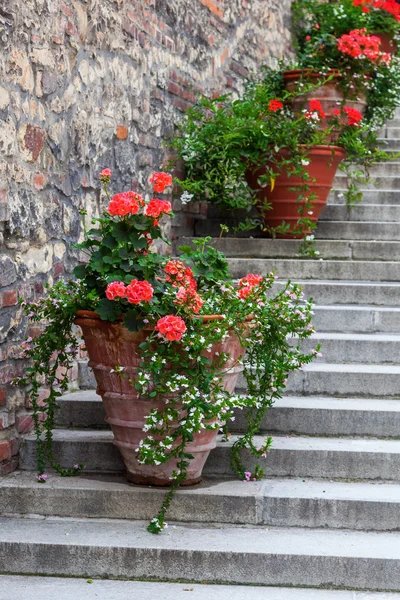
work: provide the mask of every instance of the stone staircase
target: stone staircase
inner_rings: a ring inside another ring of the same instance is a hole
[[[170,528],[158,537],[145,533],[145,521],[156,513],[165,490],[128,485],[124,480],[122,462],[104,422],[103,406],[93,390],[66,395],[60,402],[55,439],[55,456],[64,467],[84,460],[87,472],[79,478],[63,479],[53,475],[45,486],[35,482],[35,441],[31,435],[24,440],[20,471],[0,480],[0,572],[18,575],[0,578],[0,600],[3,586],[18,586],[22,593],[7,598],[31,598],[36,590],[51,589],[53,597],[104,597],[115,600],[134,596],[146,600],[157,595],[161,598],[219,599],[228,595],[234,600],[270,598],[274,600],[400,600],[400,584],[400,160],[374,168],[375,183],[366,187],[363,204],[349,211],[340,196],[344,178],[339,176],[317,232],[317,248],[324,260],[299,259],[296,254],[299,243],[295,240],[225,239],[220,242],[235,277],[274,270],[278,273],[277,290],[288,278],[303,284],[306,296],[316,300],[314,323],[317,331],[312,341],[321,343],[323,357],[290,378],[286,394],[264,418],[259,442],[270,432],[274,438],[273,448],[265,461],[266,480],[246,483],[234,480],[229,458],[230,443],[220,442],[207,461],[204,483],[178,492],[169,511]],[[165,583],[95,581],[88,591],[85,581],[73,580],[67,596],[65,579],[24,578],[27,574],[161,581]],[[383,133],[391,150],[400,150],[400,111]],[[240,414],[234,424],[238,433],[245,425]]]

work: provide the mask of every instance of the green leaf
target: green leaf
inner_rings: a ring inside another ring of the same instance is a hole
[[[182,245],[184,246],[179,246],[178,249],[181,252],[186,254],[190,254],[194,251],[192,247],[188,245]]]
[[[133,245],[135,249],[141,249],[145,248],[148,244],[146,239],[143,237],[141,237],[136,240],[132,241]]]
[[[101,319],[107,321],[115,321],[121,314],[121,309],[119,303],[115,301],[108,300],[107,298],[102,298],[96,308],[96,312],[99,314]]]
[[[111,233],[109,233],[103,238],[102,243],[102,244],[108,248],[113,249],[115,249],[118,245],[118,243]]]
[[[144,325],[143,318],[139,318],[135,309],[127,311],[123,319],[123,322],[129,331],[138,331],[143,328]]]
[[[122,243],[125,242],[129,242],[131,237],[132,233],[128,225],[122,221],[115,223],[115,224],[113,228],[113,233],[114,237],[117,241]]]
[[[85,265],[78,265],[74,268],[73,273],[78,279],[84,279],[86,275],[87,270],[87,266]]]

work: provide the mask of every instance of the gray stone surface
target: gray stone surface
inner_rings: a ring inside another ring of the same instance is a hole
[[[172,501],[168,515],[168,521],[192,523],[222,523],[234,525],[266,525],[284,527],[294,527],[389,531],[400,530],[400,485],[395,483],[370,482],[366,483],[303,479],[267,479],[257,482],[244,482],[237,480],[205,478],[201,484],[179,490]],[[78,478],[60,478],[52,474],[45,485],[38,484],[33,473],[16,472],[2,481],[0,485],[0,498],[2,515],[27,515],[83,518],[128,519],[133,520],[150,519],[157,512],[166,490],[128,484],[123,476],[99,475],[95,476],[83,475]]]
[[[325,435],[370,436],[400,438],[400,402],[396,400],[351,398],[343,398],[287,396],[276,401],[272,409],[267,412],[261,424],[261,431],[288,434]],[[65,396],[60,400],[57,415],[57,423],[59,427],[71,426],[80,428],[97,427],[110,428],[104,422],[105,413],[101,399],[94,392],[83,391]],[[228,424],[231,432],[244,431],[246,427],[245,411],[237,410],[235,414],[235,421]]]
[[[145,600],[153,600],[157,597],[161,600],[205,600],[224,600],[228,598],[232,600],[282,600],[400,600],[400,594],[392,593],[341,591],[334,591],[305,588],[284,588],[251,586],[186,584],[128,581],[95,580],[89,585],[87,579],[58,578],[54,577],[0,576],[0,600],[43,600],[51,597],[57,600],[70,600],[75,597],[81,600],[126,600],[130,599]]]
[[[290,279],[295,281],[299,279],[318,280],[351,280],[381,282],[400,282],[400,262],[389,262],[381,263],[373,261],[323,260],[269,259],[262,259],[228,258],[230,271],[235,278],[240,278],[250,272],[265,275],[273,271],[282,279]],[[400,237],[400,226],[397,233]],[[324,225],[332,224],[325,221]]]
[[[68,575],[86,577],[157,579],[192,581],[289,586],[334,587],[394,591],[400,590],[400,533],[373,533],[293,528],[270,528],[204,527],[200,530],[194,527],[179,526],[171,527],[158,537],[146,533],[144,522],[55,519],[0,519],[0,571],[24,574]]]
[[[391,205],[371,204],[360,204],[353,207],[349,208],[344,204],[328,204],[323,210],[320,216],[320,221],[367,221],[372,222],[377,219],[381,222],[400,222],[400,206],[395,204]],[[399,166],[396,170],[400,171]]]
[[[399,190],[394,190],[381,189],[377,190],[364,190],[363,193],[362,204],[356,206],[374,205],[378,204],[382,206],[385,205],[393,205],[397,204],[399,195]],[[343,193],[346,191],[345,187],[339,186],[335,186],[335,189],[330,192],[328,199],[328,204],[346,204],[346,199]]]
[[[297,600],[400,600],[400,594],[392,593],[339,591],[304,588],[280,588],[272,587],[208,585],[194,584],[189,585],[184,584],[141,582],[132,582],[93,580],[93,584],[88,585],[87,580],[15,576],[1,576],[0,585],[4,585],[4,593],[0,592],[0,600],[15,600],[6,590],[13,587],[19,595],[17,600],[30,600],[43,599],[45,593],[55,595],[58,600],[70,600],[71,596],[84,600],[92,600],[102,598],[109,600],[126,600],[131,597],[140,600],[152,600],[156,597],[166,600],[187,600],[188,596],[193,600],[221,600],[228,597],[234,600]]]
[[[321,357],[317,357],[317,362],[341,363],[386,364],[400,364],[400,335],[381,333],[348,333],[334,332],[332,333],[317,333],[307,340],[300,341],[295,338],[290,339],[293,345],[299,345],[305,352],[311,352],[315,348],[317,343],[321,345]]]
[[[316,230],[315,235],[317,239],[358,240],[375,240],[400,241],[400,233],[399,227],[398,223],[381,222],[377,220],[371,221],[320,221]],[[370,279],[376,279],[374,273]]]
[[[400,308],[393,307],[359,306],[342,306],[334,305],[326,306],[320,305],[314,307],[314,312],[313,323],[316,330],[320,332],[337,332],[342,331],[364,333],[371,332],[384,333],[382,332],[395,333],[400,333]]]
[[[288,393],[301,393],[307,395],[317,395],[349,397],[355,397],[359,396],[372,397],[400,398],[400,366],[394,365],[335,364],[314,362],[289,377],[288,384],[286,389]],[[238,389],[245,390],[245,382],[239,378]]]
[[[305,298],[312,298],[317,305],[375,305],[381,307],[398,307],[400,296],[400,284],[396,282],[385,282],[344,280],[338,281],[330,280],[319,280],[315,281],[303,279],[299,276],[295,276],[291,281],[301,285],[304,293]],[[286,281],[279,281],[279,278],[275,283],[275,289],[281,289],[286,286]]]
[[[400,440],[309,437],[284,437],[274,436],[273,448],[265,459],[259,459],[267,476],[282,476],[373,480],[376,479],[400,481]],[[112,443],[112,432],[103,431],[55,430],[54,435],[54,457],[64,467],[71,467],[74,463],[84,462],[88,472],[124,472],[122,460],[117,449]],[[233,476],[233,472],[230,460],[230,448],[235,439],[234,434],[228,442],[218,442],[216,448],[211,452],[204,469],[204,474],[208,476]],[[25,438],[21,454],[20,467],[24,470],[34,471],[36,467],[36,442],[33,435]],[[246,451],[242,457],[249,471],[255,468],[256,459]],[[255,444],[259,447],[264,442],[265,436],[255,436]]]

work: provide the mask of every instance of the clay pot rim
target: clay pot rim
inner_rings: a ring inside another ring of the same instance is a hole
[[[325,154],[330,154],[328,155],[336,154],[346,156],[346,151],[341,146],[326,144],[324,145],[317,145],[313,146],[308,150],[307,155],[320,154],[318,155]],[[281,148],[277,154],[286,152],[290,150],[289,148]],[[298,146],[302,148],[307,148],[307,144],[299,144]]]
[[[94,311],[88,310],[77,310],[76,313],[77,320],[82,319],[89,319],[98,321],[102,321],[101,319],[99,314]],[[203,320],[203,323],[213,322],[216,321],[223,320],[223,315],[201,315],[195,318]],[[123,315],[121,315],[113,322],[121,322],[123,318]],[[147,326],[142,329],[154,330],[154,327],[152,326]],[[244,321],[251,321],[253,317],[249,315]],[[111,322],[109,321],[103,321],[104,322]]]
[[[306,68],[302,69],[290,69],[283,72],[283,80],[297,79],[303,74],[311,78],[324,77],[326,76],[321,75],[317,72],[310,68]],[[341,77],[340,69],[329,69],[326,77],[330,77],[337,78]]]

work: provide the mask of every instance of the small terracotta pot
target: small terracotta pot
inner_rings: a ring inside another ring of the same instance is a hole
[[[290,225],[290,230],[295,229],[300,216],[298,210],[300,204],[297,200],[300,193],[289,189],[307,183],[299,177],[288,177],[284,170],[276,177],[274,189],[268,186],[261,189],[257,179],[266,173],[266,168],[261,168],[255,171],[247,171],[247,180],[250,187],[257,192],[257,196],[260,202],[260,206],[267,202],[272,205],[271,210],[265,211],[263,216],[267,226],[272,228],[281,225],[283,221]],[[308,196],[312,193],[316,195],[316,199],[312,201],[313,205],[312,209],[313,215],[304,215],[315,223],[327,201],[337,169],[341,161],[345,158],[346,154],[342,148],[337,146],[316,146],[309,151],[307,158],[310,162],[306,169],[310,176],[309,187]],[[277,238],[300,238],[311,232],[306,230],[299,234],[277,234]],[[274,166],[274,170],[278,170],[280,166]],[[283,157],[286,151],[281,151]],[[306,201],[302,201],[303,206]]]
[[[334,117],[334,110],[338,109],[344,102],[343,93],[338,84],[341,77],[339,70],[332,70],[327,74],[333,78],[326,83],[320,86],[313,91],[298,96],[292,100],[292,106],[295,111],[300,112],[304,109],[308,109],[308,103],[310,99],[319,100],[326,117],[321,120],[320,129],[325,130],[328,126],[328,121]],[[283,75],[285,89],[290,92],[296,92],[301,80],[310,83],[315,83],[323,77],[317,73],[307,69],[301,70],[286,70]],[[363,93],[358,96],[359,100],[346,100],[344,105],[358,110],[364,115],[367,106],[366,95]],[[347,122],[347,117],[344,115],[338,118],[342,127],[336,130],[327,142],[337,139]]]
[[[171,484],[172,471],[176,469],[177,461],[172,459],[158,466],[140,464],[137,459],[137,449],[140,441],[146,437],[143,428],[145,421],[151,410],[162,408],[167,398],[143,399],[130,382],[136,379],[141,360],[138,350],[141,343],[147,340],[152,328],[146,327],[137,332],[130,332],[120,321],[114,322],[102,321],[97,313],[90,311],[78,311],[75,323],[81,327],[89,359],[89,365],[93,370],[97,384],[97,393],[102,397],[106,414],[106,422],[110,425],[114,435],[114,444],[118,446],[126,466],[128,481],[139,484],[164,486]],[[216,446],[217,430],[203,430],[194,434],[194,440],[186,446],[186,451],[194,456],[189,465],[185,485],[197,484],[201,479],[202,470],[211,450]],[[216,357],[216,353],[228,353],[230,357],[223,370],[229,370],[221,377],[224,389],[233,392],[241,369],[237,364],[238,359],[245,353],[236,335],[232,333],[226,340],[215,345],[207,356],[212,360]],[[203,316],[204,322],[217,321],[222,318],[218,315]],[[113,371],[117,365],[123,367],[123,376]],[[170,398],[177,397],[171,394]]]

